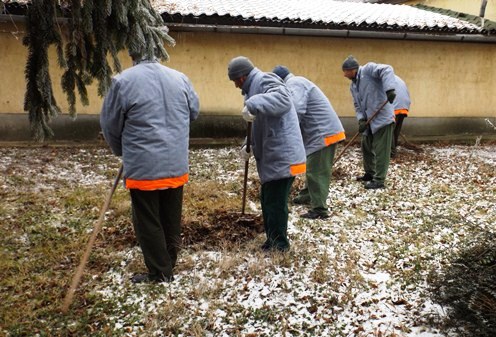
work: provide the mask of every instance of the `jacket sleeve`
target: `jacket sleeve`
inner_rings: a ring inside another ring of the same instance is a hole
[[[199,98],[193,87],[192,83],[191,82],[188,78],[185,78],[186,85],[187,91],[187,97],[190,114],[190,121],[193,121],[197,119],[199,114]]]
[[[267,116],[276,117],[282,115],[291,109],[292,103],[289,91],[285,85],[281,83],[272,82],[264,87],[268,88],[261,93],[252,96],[244,103],[250,112],[256,116],[259,113]]]
[[[354,107],[355,109],[355,113],[357,120],[367,119],[366,118],[366,116],[364,112],[363,111],[362,112],[358,103],[358,99],[359,99],[356,95],[352,87],[353,86],[350,86],[350,90],[353,100]]]
[[[125,116],[124,106],[122,100],[119,90],[120,88],[120,83],[113,78],[111,86],[104,100],[101,113],[100,114],[100,123],[104,138],[109,145],[113,153],[118,156],[122,156],[122,148],[121,139]]]
[[[371,73],[372,76],[381,80],[383,85],[384,92],[387,92],[389,90],[395,89],[396,82],[393,68],[389,65],[381,64],[374,64],[370,63]]]

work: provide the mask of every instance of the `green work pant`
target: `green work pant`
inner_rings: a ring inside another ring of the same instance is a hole
[[[145,264],[148,269],[151,278],[159,278],[163,276],[170,277],[173,273],[181,243],[180,228],[182,210],[183,190],[182,185],[181,187],[162,190],[146,191],[131,189],[130,191],[132,203],[134,229],[143,254]]]
[[[272,181],[262,184],[260,197],[264,223],[264,226],[267,238],[266,244],[271,248],[282,250],[288,250],[290,245],[287,236],[288,212],[288,199],[291,187],[295,177],[291,177]]]
[[[303,200],[310,199],[311,208],[317,213],[324,215],[328,215],[327,203],[326,203],[329,192],[329,186],[331,178],[332,168],[336,148],[336,144],[332,144],[307,156],[306,166],[307,165],[305,188],[300,191],[298,198],[302,198]]]
[[[379,129],[376,133],[372,135],[369,128],[369,134],[366,136],[362,134],[361,146],[363,157],[363,165],[365,173],[371,175],[374,181],[384,183],[387,173],[390,161],[392,138],[395,124],[392,123]]]

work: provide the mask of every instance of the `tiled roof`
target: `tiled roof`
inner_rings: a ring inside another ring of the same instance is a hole
[[[334,1],[351,2],[360,2],[365,3],[363,2],[376,3],[381,3],[398,4],[403,3],[409,1],[407,0],[336,0]]]
[[[415,5],[415,7],[420,9],[442,14],[445,15],[463,20],[478,25],[480,25],[482,21],[484,25],[484,29],[488,32],[492,34],[496,33],[496,22],[491,20],[486,19],[482,20],[479,16],[468,14],[447,9],[438,8],[419,4]]]
[[[371,3],[367,2],[322,0],[150,0],[154,8],[161,13],[165,20],[170,23],[211,24],[215,25],[256,26],[351,30],[400,32],[440,33],[457,34],[473,34],[496,33],[492,26],[487,30],[461,16],[453,17],[442,11],[435,12],[413,6]],[[2,0],[11,14],[22,14],[31,0]]]
[[[472,23],[449,16],[404,5],[347,2],[326,0],[195,0],[151,0],[152,5],[161,13],[165,14],[166,20],[196,23],[211,23],[213,18],[217,18],[217,24],[228,23],[233,24],[261,24],[269,26],[285,26],[304,25],[308,28],[329,28],[402,31],[446,32],[472,34],[479,34],[484,30]]]
[[[366,2],[384,3],[397,4],[403,3],[409,1],[407,0],[366,0]],[[344,1],[348,1],[350,0],[346,0]]]

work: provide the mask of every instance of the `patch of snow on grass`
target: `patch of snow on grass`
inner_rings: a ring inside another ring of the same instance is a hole
[[[467,236],[482,229],[494,232],[496,220],[494,202],[495,176],[480,174],[481,169],[496,169],[496,147],[491,145],[474,147],[457,146],[440,148],[426,145],[422,154],[411,160],[391,161],[385,190],[368,191],[354,178],[363,174],[359,148],[351,148],[333,170],[341,172],[331,183],[328,203],[332,217],[325,220],[307,220],[299,217],[307,208],[291,204],[288,229],[292,249],[286,254],[262,254],[259,249],[264,233],[253,242],[242,243],[239,251],[194,251],[186,247],[180,254],[174,282],[158,285],[131,285],[129,266],[142,257],[136,246],[115,254],[115,263],[104,275],[95,292],[108,305],[106,314],[114,323],[116,331],[129,331],[128,336],[150,335],[205,336],[358,336],[403,336],[448,337],[430,324],[441,321],[445,314],[441,307],[431,302],[426,281],[429,271],[439,269]],[[244,168],[237,157],[238,148],[191,150],[191,180],[215,180],[220,190],[228,183],[240,184]],[[88,184],[108,184],[103,163],[94,173],[92,167],[66,159],[60,167],[45,165],[44,172],[26,172],[36,177],[32,188],[44,187],[46,180],[84,186]],[[248,208],[254,212],[260,212],[259,200],[248,200]],[[252,162],[250,183],[259,184]],[[0,168],[5,171],[14,164],[6,159]],[[89,152],[75,154],[84,161]],[[52,225],[61,226],[59,218]]]

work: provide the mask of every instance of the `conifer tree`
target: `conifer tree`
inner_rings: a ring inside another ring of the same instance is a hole
[[[23,41],[28,49],[28,57],[25,70],[26,86],[24,109],[28,112],[33,138],[40,141],[54,134],[48,124],[52,118],[61,112],[54,98],[49,68],[48,48],[52,45],[56,46],[58,65],[65,70],[60,83],[69,103],[69,113],[74,119],[76,115],[76,89],[81,101],[85,105],[89,104],[86,86],[96,80],[98,84],[98,94],[103,97],[110,86],[112,73],[121,71],[121,65],[118,58],[118,52],[127,49],[130,54],[148,58],[158,58],[166,61],[169,56],[164,46],[164,42],[171,46],[176,42],[168,35],[168,30],[161,17],[152,7],[149,0],[70,0],[66,1],[48,0],[33,0],[28,8],[27,25],[27,34]],[[108,64],[110,58],[112,65]]]

